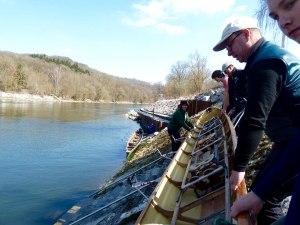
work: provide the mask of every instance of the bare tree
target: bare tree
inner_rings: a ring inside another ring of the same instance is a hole
[[[210,72],[208,68],[207,67],[207,58],[205,57],[201,57],[198,51],[196,49],[195,52],[189,55],[189,80],[191,84],[193,93],[194,92],[201,93],[201,92],[203,89],[204,81],[210,76]]]
[[[55,94],[57,94],[58,88],[58,86],[61,80],[62,76],[62,68],[59,66],[57,66],[53,68],[48,70],[47,72],[50,79],[53,83],[55,90]]]
[[[161,83],[163,82],[156,82],[158,83],[154,83],[153,86],[154,91],[153,96],[154,94],[154,99],[158,99],[160,95],[161,94],[165,94],[165,89],[163,84]]]
[[[175,97],[180,97],[185,92],[185,88],[187,79],[188,71],[188,64],[184,61],[177,61],[176,63],[172,65],[170,74],[167,76],[167,80],[172,84],[174,89],[175,89],[177,96]]]

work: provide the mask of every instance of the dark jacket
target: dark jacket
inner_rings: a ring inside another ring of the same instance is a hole
[[[175,130],[177,131],[182,127],[189,131],[193,128],[194,128],[193,124],[190,122],[189,117],[187,112],[180,109],[177,109],[173,114],[171,118],[169,123],[168,124],[168,129],[171,130]]]
[[[247,73],[248,88],[247,103],[244,115],[241,121],[238,135],[239,139],[235,154],[233,169],[240,172],[245,171],[246,166],[257,147],[259,143],[264,129],[276,131],[275,137],[286,136],[286,131],[290,130],[290,137],[286,137],[287,141],[292,139],[294,131],[299,130],[300,126],[300,60],[287,51],[274,44],[267,41],[263,38],[254,45],[253,51],[249,57],[244,71]],[[277,127],[283,117],[291,122],[289,127]],[[273,120],[267,122],[268,116]]]
[[[235,105],[240,103],[245,97],[246,100],[247,96],[247,78],[245,73],[241,70],[235,69],[232,76],[228,78],[228,84],[229,102],[229,106],[228,106],[226,111],[228,112],[235,107]]]

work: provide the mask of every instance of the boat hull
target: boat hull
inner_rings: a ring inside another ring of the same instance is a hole
[[[126,146],[126,150],[127,158],[129,154],[135,151],[135,150],[141,141],[143,137],[144,134],[142,129],[141,128],[137,130],[131,135],[131,136],[128,141]]]
[[[235,221],[230,218],[230,205],[236,200],[238,196],[246,193],[246,187],[244,181],[238,193],[230,191],[229,182],[229,172],[231,168],[232,159],[228,158],[230,152],[236,148],[236,134],[229,118],[225,114],[221,114],[219,108],[208,108],[198,120],[195,125],[194,131],[190,133],[179,149],[166,170],[144,209],[137,220],[136,224],[176,224],[180,225],[193,224],[212,224],[216,218],[223,218],[236,224],[243,225],[250,224],[249,216],[244,214],[239,217],[238,221]]]

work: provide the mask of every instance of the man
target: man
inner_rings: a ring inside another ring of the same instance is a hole
[[[234,67],[231,62],[227,62],[222,65],[222,71],[226,74],[228,75],[228,83],[229,89],[228,87],[229,97],[229,105],[227,108],[226,113],[230,112],[231,117],[233,118],[239,114],[244,108],[246,103],[247,93],[247,81],[246,76],[243,72],[242,70],[239,70]]]
[[[235,157],[233,165],[233,170],[230,179],[231,188],[235,190],[244,178],[246,166],[257,147],[259,143],[264,129],[269,137],[275,142],[275,147],[265,161],[255,179],[251,188],[252,189],[259,183],[276,163],[285,148],[292,138],[300,130],[300,60],[287,51],[265,40],[261,35],[255,19],[243,17],[235,19],[226,26],[222,34],[221,39],[213,49],[215,51],[220,51],[226,48],[228,52],[228,56],[231,56],[240,62],[246,62],[245,71],[247,75],[247,81],[248,89],[247,102],[244,115],[240,123],[238,144],[235,153]],[[282,214],[280,202],[292,192],[294,179],[286,178],[282,183],[281,187],[277,189],[273,195],[268,197],[264,202],[263,208],[258,215],[257,219],[258,225],[265,225],[270,224],[280,218]],[[288,127],[283,121],[288,121]]]

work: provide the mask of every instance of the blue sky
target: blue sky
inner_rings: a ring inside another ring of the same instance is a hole
[[[211,50],[219,40],[223,29],[231,17],[244,16],[250,16],[254,17],[255,11],[258,7],[258,0],[249,1],[235,0],[121,0],[51,0],[0,0],[0,50],[18,53],[35,53],[51,55],[67,56],[73,60],[85,64],[102,72],[121,77],[134,78],[152,83],[160,81],[164,83],[166,77],[170,72],[171,66],[178,61],[187,60],[189,55],[196,50],[203,56],[208,58],[208,66],[211,70],[220,69],[222,64],[226,61],[232,61],[236,67],[240,68],[244,66],[233,59],[227,57],[227,52],[223,51],[216,53]],[[300,56],[300,47],[290,41],[287,48]],[[272,34],[266,34],[267,38],[272,38]]]

